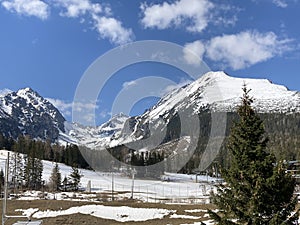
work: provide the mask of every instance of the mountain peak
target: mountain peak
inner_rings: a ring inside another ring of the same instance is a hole
[[[58,137],[59,130],[64,131],[64,124],[63,124],[65,120],[61,114],[49,101],[45,99],[32,89],[28,87],[26,87],[15,92],[11,92],[6,94],[7,95],[0,96],[0,118],[5,119],[4,123],[8,124],[1,127],[0,132],[6,135],[15,138],[20,134],[25,134],[29,135],[34,138],[49,139],[53,141]]]
[[[205,78],[203,79],[211,78],[209,79],[222,78],[228,78],[230,77],[226,72],[222,71],[211,71],[209,72],[208,72],[201,77],[202,79]]]
[[[42,98],[38,93],[31,88],[29,87],[25,87],[27,88],[19,89],[16,93],[17,95],[21,97],[27,96],[30,95],[36,96]]]
[[[119,113],[114,115],[113,115],[110,120],[117,118],[128,118],[130,117],[122,112]]]

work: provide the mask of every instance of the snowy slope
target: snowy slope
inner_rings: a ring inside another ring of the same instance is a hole
[[[126,143],[141,139],[141,134],[145,136],[144,128],[151,126],[154,131],[164,129],[169,121],[177,113],[185,110],[190,109],[194,115],[206,110],[217,112],[228,112],[235,111],[240,102],[242,95],[242,88],[245,83],[251,91],[249,95],[254,96],[254,102],[253,106],[259,113],[289,113],[300,112],[300,93],[295,91],[290,91],[284,86],[274,84],[266,79],[252,79],[236,78],[228,76],[225,72],[220,71],[218,72],[210,72],[204,75],[197,80],[181,88],[174,90],[165,96],[153,107],[142,115],[132,119],[132,123],[130,133],[127,128],[118,139],[113,142]]]
[[[196,180],[196,175],[179,174],[171,173],[166,173],[161,180],[156,180],[136,179],[134,184],[135,198],[139,199],[143,201],[154,202],[160,199],[171,199],[175,198],[181,201],[188,201],[188,198],[197,198],[200,200],[208,200],[208,194],[212,189],[214,184],[218,179],[206,176],[198,176],[197,179],[201,184],[195,182]],[[91,181],[91,186],[92,192],[103,193],[107,194],[111,193],[112,178],[111,173],[97,172],[89,170],[80,169],[80,172],[83,176],[81,180],[81,187],[86,188],[89,181]],[[131,195],[132,182],[131,178],[115,172],[114,177],[114,188],[115,192],[121,192],[115,198],[129,198]],[[48,184],[52,170],[55,165],[53,162],[43,160],[43,180]],[[68,177],[72,170],[69,166],[59,163],[59,167],[62,177]],[[0,150],[0,169],[5,170],[5,161],[7,158],[8,151],[4,150]],[[83,193],[74,194],[72,193],[62,193],[56,194],[55,198],[58,199],[72,198],[72,195],[86,197]],[[33,193],[27,192],[28,196],[20,198],[23,200],[31,200],[38,199],[38,193],[32,192]],[[55,196],[48,195],[50,196],[50,198]],[[89,197],[95,196],[93,195]]]
[[[300,112],[300,94],[294,91],[290,91],[284,86],[274,84],[266,79],[248,79],[231,77],[221,71],[219,72],[210,72],[204,75],[199,79],[188,85],[172,92],[161,99],[158,104],[153,107],[150,111],[146,112],[143,116],[149,118],[149,120],[158,118],[160,115],[164,115],[173,108],[176,112],[183,108],[194,105],[195,109],[195,112],[200,112],[200,108],[207,106],[216,110],[223,111],[230,111],[234,110],[235,106],[240,103],[240,99],[242,96],[242,88],[245,83],[251,91],[250,95],[255,97],[254,107],[257,111],[269,113],[270,112],[281,112],[285,113],[292,112]]]

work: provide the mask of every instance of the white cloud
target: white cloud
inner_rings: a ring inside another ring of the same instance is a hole
[[[136,86],[137,85],[137,81],[133,80],[132,81],[126,82],[123,83],[122,87],[125,89],[127,89],[133,86]]]
[[[41,0],[4,0],[1,4],[6,10],[22,15],[31,16],[35,16],[43,20],[48,18],[50,14],[50,6],[55,7],[61,10],[60,16],[71,18],[80,18],[80,23],[84,23],[86,21],[91,21],[92,26],[98,33],[100,37],[104,39],[108,39],[111,43],[119,45],[124,44],[130,42],[134,39],[134,35],[131,29],[125,28],[120,20],[118,20],[112,16],[112,11],[108,4],[100,3],[94,3],[90,0],[48,0],[49,5]]]
[[[111,43],[119,45],[127,43],[132,41],[134,35],[131,29],[126,29],[128,28],[123,27],[122,22],[112,17],[112,13],[110,7],[106,5],[102,5],[99,3],[93,3],[89,0],[55,0],[57,7],[65,9],[59,15],[72,18],[76,18],[85,16],[89,17],[92,21],[95,30],[99,33],[100,37],[104,39],[108,39]],[[80,22],[85,21],[82,17]]]
[[[50,13],[49,5],[42,1],[38,0],[13,0],[11,1],[4,1],[1,3],[4,8],[9,11],[12,12],[22,15],[29,16],[34,16],[44,20],[45,19],[47,19]]]
[[[47,100],[57,108],[65,117],[69,117],[72,115],[72,111],[75,112],[78,118],[74,118],[76,119],[80,118],[80,121],[75,121],[87,125],[91,125],[93,124],[93,120],[95,116],[94,110],[99,108],[99,104],[92,102],[76,102],[76,105],[71,102],[67,102],[59,99],[47,98]],[[101,113],[100,116],[102,117]]]
[[[184,79],[179,82],[179,83],[172,85],[167,86],[166,88],[162,90],[159,96],[162,97],[170,93],[172,93],[170,92],[176,89],[178,89],[191,83],[193,81]]]
[[[214,8],[214,4],[207,0],[180,0],[171,4],[166,2],[160,4],[149,6],[143,3],[140,8],[142,9],[143,17],[141,21],[145,28],[151,28],[164,29],[168,28],[172,26],[185,26],[186,24],[186,29],[191,32],[200,32],[204,30],[207,26],[209,21],[209,14],[210,10]]]
[[[100,112],[99,115],[102,119],[109,117],[113,116],[112,115],[111,112],[107,111],[108,110],[104,110]]]
[[[48,101],[52,104],[65,116],[69,116],[71,115],[72,107],[72,103],[68,103],[64,101],[59,99],[47,98]]]
[[[207,54],[205,55],[212,60],[224,63],[226,67],[230,67],[235,70],[242,69],[248,67],[257,63],[262,62],[281,54],[284,52],[291,50],[289,45],[291,41],[290,39],[279,40],[278,36],[272,32],[262,33],[255,31],[245,31],[237,34],[226,35],[215,37],[210,40],[206,47]]]
[[[82,112],[90,110],[96,109],[100,106],[97,105],[97,103],[91,102],[77,102],[74,104],[72,104],[73,110],[78,112]]]
[[[277,7],[286,8],[288,5],[286,1],[284,0],[272,0],[272,1]]]
[[[184,48],[183,49],[183,56],[185,60],[188,64],[195,65],[200,65],[204,54],[205,52],[205,47],[203,43],[199,40],[195,41],[194,42],[185,44]]]
[[[63,16],[74,18],[84,15],[87,13],[98,13],[102,12],[102,6],[98,3],[92,3],[88,0],[55,0],[55,3],[60,7],[64,8],[66,10],[62,12],[61,11],[60,15]]]
[[[76,102],[72,104],[72,109],[76,116],[74,118],[74,113],[73,116],[73,120],[76,120],[73,122],[78,122],[85,125],[94,125],[94,120],[96,116],[95,113],[95,109],[98,109],[99,107],[100,106],[96,103],[98,102],[86,101],[82,101],[84,102]]]
[[[93,15],[93,18],[95,23],[95,27],[98,32],[102,38],[106,38],[110,40],[111,43],[118,44],[118,45],[125,44],[132,41],[134,36],[132,30],[123,27],[121,22],[115,18]]]

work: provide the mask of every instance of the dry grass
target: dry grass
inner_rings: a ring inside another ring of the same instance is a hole
[[[112,220],[103,219],[92,216],[80,214],[75,214],[68,216],[61,216],[54,218],[47,218],[43,219],[43,224],[50,225],[76,225],[80,224],[85,225],[92,225],[96,224],[107,225],[122,225],[126,224],[131,225],[149,225],[166,224],[179,225],[183,223],[193,223],[200,220],[182,219],[174,219],[170,218],[170,215],[165,217],[162,219],[151,220],[143,222],[129,222],[123,223]],[[15,212],[15,209],[19,209],[38,208],[41,210],[64,210],[74,206],[79,206],[91,204],[95,204],[97,203],[85,202],[69,201],[47,200],[21,201],[19,200],[12,200],[8,202],[8,215],[20,215],[20,212]],[[214,209],[214,205],[171,205],[163,204],[141,203],[130,201],[119,201],[117,202],[110,202],[98,203],[102,205],[113,206],[127,206],[137,208],[160,208],[172,210],[176,210],[176,214],[182,215],[203,216],[204,214],[203,212],[195,213],[188,213],[184,210],[199,209]],[[17,221],[23,219],[10,219],[4,224],[11,225]],[[205,217],[204,220],[208,220]]]

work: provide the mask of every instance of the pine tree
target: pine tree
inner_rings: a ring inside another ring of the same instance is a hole
[[[69,183],[68,178],[65,176],[62,182],[64,192],[65,191],[67,191],[67,187]]]
[[[41,159],[37,158],[36,156],[38,152],[36,151],[36,147],[35,142],[33,142],[31,147],[28,155],[24,157],[25,166],[24,167],[24,178],[25,184],[28,188],[33,189],[39,190],[42,187],[43,183],[42,179],[43,165]]]
[[[24,174],[23,167],[24,169],[23,160],[20,153],[16,152],[14,152],[11,156],[10,161],[10,165],[11,183],[13,184],[15,193],[20,187],[22,187],[23,178]]]
[[[4,197],[2,195],[2,191],[4,188],[4,184],[5,178],[4,173],[2,168],[1,167],[0,174],[0,198]]]
[[[52,191],[58,191],[61,184],[61,175],[58,164],[57,162],[53,168],[50,178],[50,187]]]
[[[222,170],[221,174],[226,184],[219,186],[216,194],[212,194],[213,203],[220,209],[219,213],[210,212],[210,216],[219,224],[288,224],[292,224],[297,218],[298,213],[292,214],[295,209],[296,200],[293,196],[295,182],[291,176],[285,173],[285,169],[283,163],[277,162],[273,154],[269,153],[267,149],[268,138],[266,138],[263,123],[251,106],[253,100],[249,95],[249,91],[245,84],[243,91],[242,103],[238,108],[239,121],[234,124],[229,137],[227,148],[231,155],[231,166],[226,170]]]
[[[78,190],[81,178],[82,177],[84,176],[81,174],[80,173],[77,165],[74,164],[72,167],[72,171],[70,175],[69,176],[70,180],[72,183],[74,190],[78,191],[76,190]]]

